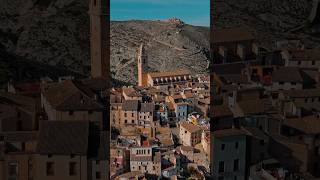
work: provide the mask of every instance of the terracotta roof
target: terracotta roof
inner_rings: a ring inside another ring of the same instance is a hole
[[[73,154],[78,155],[87,155],[88,144],[89,130],[89,121],[57,121],[51,120],[53,121],[41,121],[39,131],[39,138],[37,146],[37,152],[41,154],[65,155],[69,155]]]
[[[248,132],[242,129],[232,128],[229,129],[217,130],[213,132],[212,132],[214,137],[217,138],[224,137],[235,136],[239,136],[248,135]]]
[[[156,72],[148,73],[149,76],[153,78],[160,77],[168,77],[179,76],[190,75],[190,72],[187,70],[176,70],[178,71],[162,72]]]
[[[155,109],[155,104],[153,103],[141,103],[141,106],[140,111],[143,112],[153,112]]]
[[[131,97],[141,97],[142,95],[133,88],[131,87],[127,88],[123,87],[125,88],[122,88],[124,93],[128,96]]]
[[[238,83],[245,84],[249,83],[248,78],[245,76],[240,75],[236,74],[235,75],[231,74],[227,74],[225,75],[221,75],[220,78],[226,83]]]
[[[300,72],[299,68],[291,67],[283,67],[274,71],[273,70],[272,77],[272,81],[277,82],[303,82],[303,79],[300,73]]]
[[[196,125],[191,124],[191,123],[184,122],[180,124],[181,128],[182,126],[183,128],[191,133],[193,133],[201,130],[201,128]]]
[[[182,145],[181,147],[180,145],[180,149],[183,151],[194,151],[194,147],[190,146],[186,146]]]
[[[283,91],[283,93],[286,97],[287,96],[294,98],[298,98],[313,97],[320,97],[320,89],[318,88],[314,89],[310,89],[296,90],[291,90]]]
[[[139,171],[131,171],[133,172],[128,172],[120,175],[115,178],[118,180],[119,180],[123,178],[129,179],[133,179],[134,177],[134,179],[141,178],[145,177],[144,173],[143,173]]]
[[[218,29],[214,29],[213,32],[213,43],[234,42],[241,41],[253,40],[254,38],[253,36],[247,29],[239,27],[237,27],[235,28]]]
[[[308,116],[301,118],[287,118],[282,122],[286,125],[291,127],[302,131],[308,134],[316,134],[320,133],[320,118],[319,118],[315,116],[311,115],[312,116]]]
[[[65,80],[63,83],[44,84],[42,88],[42,92],[44,96],[51,106],[52,105],[55,109],[64,111],[69,110],[101,110],[103,107],[103,105],[99,103],[99,102],[95,100],[95,94],[88,87],[84,86],[81,82],[72,80]]]
[[[265,113],[266,107],[265,109],[265,105],[266,101],[264,100],[245,100],[238,102],[238,105],[244,114],[245,115],[256,114]]]
[[[36,105],[36,100],[33,98],[21,95],[10,93],[4,92],[0,92],[0,104],[6,104],[12,106],[18,107],[30,113],[32,113],[35,111]]]
[[[213,72],[220,75],[221,74],[241,74],[243,68],[244,69],[245,67],[245,63],[241,62],[237,63],[225,64],[215,64],[213,67]]]
[[[125,100],[122,104],[122,109],[126,111],[138,111],[139,105],[139,101],[137,100]]]
[[[231,116],[232,118],[233,114],[232,111],[230,109],[227,105],[215,105],[217,106],[213,106],[213,117],[227,117]]]

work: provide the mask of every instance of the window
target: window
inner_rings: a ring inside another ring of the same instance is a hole
[[[74,112],[73,111],[69,111],[69,115],[73,115]]]
[[[90,110],[89,109],[88,114],[92,114],[93,112],[94,111]]]
[[[237,176],[234,176],[234,180],[237,180]]]
[[[260,140],[260,145],[263,146],[264,146],[265,143],[264,140]]]
[[[185,131],[185,134],[187,134],[187,131]]]
[[[279,82],[280,85],[284,85],[284,82]]]
[[[96,160],[96,165],[99,165],[100,163],[100,161],[98,160]]]
[[[296,85],[296,82],[291,82],[291,85]]]
[[[150,154],[150,149],[148,149],[148,154]]]
[[[141,166],[139,166],[138,169],[141,170]]]
[[[132,113],[132,117],[134,117],[134,113]]]
[[[315,61],[312,61],[312,65],[315,65]]]
[[[124,113],[124,116],[127,117],[127,113]]]
[[[233,167],[234,171],[238,171],[239,169],[239,159],[235,159],[234,162],[234,169]]]
[[[235,144],[235,148],[238,149],[239,145],[239,143],[237,141]]]
[[[54,163],[52,162],[47,162],[46,167],[46,172],[47,176],[53,176],[54,174]]]
[[[225,148],[225,144],[221,144],[221,150],[223,151]]]
[[[134,124],[134,120],[132,120],[133,125]]]
[[[18,163],[16,162],[10,162],[8,165],[8,166],[9,179],[17,179],[18,175]]]
[[[75,176],[77,174],[76,171],[76,162],[70,162],[69,165],[69,175],[71,176]]]
[[[156,170],[155,166],[153,166],[153,170]]]
[[[298,65],[301,65],[301,61],[298,61]]]
[[[220,161],[219,163],[218,172],[220,173],[224,172],[224,167],[225,169],[224,165],[225,167],[224,162],[225,161]]]
[[[224,177],[223,176],[219,176],[218,179],[219,180],[224,180]]]
[[[125,120],[125,124],[127,124],[127,120]]]
[[[94,0],[94,6],[96,6],[96,0]]]
[[[101,176],[100,172],[96,172],[96,179],[100,179],[101,177]]]

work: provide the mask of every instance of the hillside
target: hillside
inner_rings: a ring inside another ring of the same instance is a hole
[[[150,71],[171,71],[181,68],[185,68],[195,73],[205,72],[207,68],[209,55],[209,28],[187,25],[176,23],[172,23],[160,21],[129,21],[125,22],[111,22],[111,70],[116,78],[134,83],[136,81],[137,73],[137,51],[141,43],[145,44],[146,52],[148,56],[148,66]]]
[[[215,4],[213,14],[216,28],[220,28],[238,26],[245,26],[252,31],[260,45],[261,45],[268,49],[272,49],[273,43],[274,41],[286,38],[299,39],[309,48],[319,46],[320,42],[320,31],[318,24],[310,24],[309,17],[313,7],[313,0],[235,0],[215,0]]]
[[[7,53],[24,59],[24,61],[32,63],[37,62],[61,69],[68,69],[88,76],[90,69],[89,53],[90,49],[89,38],[89,31],[88,0],[14,0],[12,1],[0,1],[0,43]],[[149,63],[150,71],[164,71],[187,67],[193,72],[202,72],[206,70],[209,44],[209,28],[159,21],[129,21],[125,22],[111,22],[111,70],[115,79],[126,82],[134,83],[136,79],[136,51],[142,41],[146,46],[146,50],[149,57]],[[319,45],[319,34],[314,25],[309,25],[307,20],[312,7],[312,0],[228,0],[224,1],[216,0],[214,12],[215,16],[214,20],[217,28],[241,25],[246,25],[255,35],[260,43],[267,48],[272,46],[273,40],[284,38],[300,38],[306,43],[307,47],[314,47]],[[297,31],[290,31],[302,25],[308,25]],[[3,60],[2,67],[8,67]],[[2,69],[2,74],[10,70]]]

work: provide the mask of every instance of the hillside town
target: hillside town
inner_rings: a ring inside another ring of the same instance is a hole
[[[299,39],[285,39],[275,41],[273,49],[267,49],[260,46],[250,31],[242,26],[224,29],[212,29],[211,44],[212,63],[209,74],[195,74],[186,69],[178,69],[174,71],[153,71],[149,69],[148,45],[141,42],[136,51],[137,75],[137,84],[130,86],[111,86],[109,57],[108,36],[100,32],[107,32],[108,27],[102,22],[108,13],[103,2],[90,1],[91,37],[91,73],[90,77],[81,79],[70,76],[62,76],[57,79],[46,76],[40,79],[21,82],[9,81],[6,88],[0,90],[0,179],[9,180],[120,180],[145,179],[149,180],[164,179],[176,180],[191,179],[238,180],[297,180],[302,179],[309,180],[320,178],[320,52],[319,48],[307,49]]]
[[[304,44],[298,39],[281,39],[274,42],[273,50],[264,49],[257,44],[254,37],[248,29],[239,27],[224,29],[214,29],[212,42],[214,46],[212,53],[214,61],[211,85],[212,93],[211,105],[213,114],[211,124],[212,132],[212,163],[213,177],[217,179],[272,179],[276,180],[283,179],[315,179],[320,177],[319,157],[320,153],[319,148],[320,118],[319,113],[320,89],[319,85],[320,69],[320,52],[318,48],[310,49],[304,48]]]
[[[208,75],[192,75],[186,70],[179,70],[172,72],[148,72],[148,57],[142,44],[139,49],[137,58],[138,68],[138,82],[137,86],[112,88],[110,95],[110,118],[112,133],[110,160],[110,164],[111,178],[133,178],[137,176],[149,179],[157,179],[161,177],[164,179],[184,179],[192,176],[200,178],[209,177],[210,171],[210,128],[209,119],[210,91],[209,87],[210,79]]]

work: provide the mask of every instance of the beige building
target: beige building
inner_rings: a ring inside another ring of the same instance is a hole
[[[139,171],[143,173],[160,176],[161,174],[161,156],[160,152],[154,152],[151,146],[142,146],[140,147],[132,147],[130,150],[130,170],[133,171]]]
[[[46,114],[48,120],[87,120],[95,123],[100,127],[102,127],[103,111],[103,104],[99,100],[98,95],[86,86],[81,82],[73,80],[67,80],[58,83],[42,84],[41,103],[42,107]]]
[[[156,72],[148,73],[147,76],[147,86],[161,86],[168,85],[185,83],[192,80],[192,78],[189,71],[185,70],[176,70],[178,71],[166,72]]]
[[[196,125],[190,124],[192,123],[182,122],[184,123],[180,123],[180,138],[182,142],[183,145],[188,146],[192,146],[192,147],[201,142],[202,129],[200,128]]]
[[[133,126],[138,125],[138,115],[139,101],[137,100],[125,100],[122,104],[122,108],[120,120],[122,125],[131,125]]]

